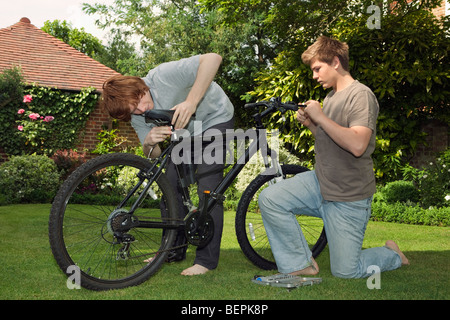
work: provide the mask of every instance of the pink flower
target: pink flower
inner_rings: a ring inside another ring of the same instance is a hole
[[[16,128],[20,131],[23,131],[23,127],[24,126],[20,125]]]
[[[25,95],[23,101],[24,103],[28,103],[32,101],[32,96],[30,95]]]
[[[29,115],[29,118],[33,120],[38,120],[36,119],[40,118],[40,115],[37,113],[33,113]]]
[[[44,120],[42,121],[49,122],[50,122],[54,120],[54,117],[52,116],[45,116]]]
[[[18,114],[22,114],[26,111],[23,109],[19,109],[18,112]]]

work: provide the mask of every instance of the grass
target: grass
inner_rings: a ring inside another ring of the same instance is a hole
[[[121,299],[144,300],[307,300],[315,299],[326,300],[448,300],[450,296],[449,266],[450,256],[450,228],[435,227],[376,222],[369,222],[364,248],[382,246],[386,239],[395,239],[412,263],[408,266],[381,274],[381,289],[368,289],[366,279],[346,280],[333,277],[330,272],[327,248],[317,259],[321,271],[322,283],[314,286],[304,287],[289,291],[281,288],[259,286],[249,281],[255,274],[268,275],[275,272],[263,271],[252,265],[241,252],[234,233],[234,212],[226,212],[220,263],[217,269],[201,276],[191,277],[182,277],[179,272],[192,264],[195,252],[193,248],[189,248],[186,261],[164,265],[158,273],[140,286],[104,292],[96,292],[83,289],[70,291],[65,284],[67,279],[54,260],[49,247],[47,228],[50,205],[31,205],[0,206],[0,299],[5,300],[116,300]]]

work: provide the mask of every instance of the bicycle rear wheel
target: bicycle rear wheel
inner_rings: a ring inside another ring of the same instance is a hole
[[[235,228],[238,242],[243,252],[252,263],[261,268],[267,270],[272,270],[277,268],[262,220],[258,205],[258,197],[261,191],[268,186],[269,181],[273,180],[275,175],[259,175],[250,183],[244,192],[238,206],[235,219]],[[327,243],[325,232],[323,225],[322,219],[302,215],[298,215],[297,220],[299,223],[310,247],[314,258],[318,256],[325,247]],[[296,165],[282,165],[283,178],[288,178],[299,173],[307,171],[309,169]]]
[[[49,219],[49,239],[53,254],[60,268],[66,273],[73,272],[75,266],[79,268],[80,280],[79,285],[92,290],[100,290],[117,289],[140,284],[156,272],[164,262],[169,249],[173,246],[176,230],[171,223],[176,223],[176,203],[172,188],[163,173],[152,184],[133,214],[129,214],[130,208],[149,181],[149,176],[144,174],[149,171],[151,164],[149,160],[130,154],[118,153],[100,156],[87,162],[74,171],[61,187],[53,202]],[[117,207],[135,186],[139,186],[125,205],[119,208]],[[146,228],[139,227],[139,223],[144,221],[159,223],[158,227]]]

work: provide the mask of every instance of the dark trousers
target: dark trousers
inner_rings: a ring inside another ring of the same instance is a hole
[[[203,266],[210,270],[215,269],[218,264],[220,253],[220,247],[223,228],[223,205],[219,202],[212,211],[211,214],[214,224],[214,235],[211,241],[206,246],[197,248],[194,264],[198,264]],[[223,179],[223,172],[226,153],[224,149],[223,156],[223,161],[220,163],[208,164],[202,163],[198,164],[194,164],[194,169],[198,178],[198,193],[199,199],[203,199],[203,193],[206,189],[212,192]],[[172,186],[176,187],[176,194],[178,203],[179,217],[182,218],[188,213],[182,202],[182,198],[176,168],[174,164],[170,162],[167,167],[166,174]],[[226,129],[234,129],[234,119],[214,126],[208,129],[216,129],[225,134]],[[183,234],[179,234],[178,238],[184,236],[184,231]],[[203,144],[203,150],[208,146]]]

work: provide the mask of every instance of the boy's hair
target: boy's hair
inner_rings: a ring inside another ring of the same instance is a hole
[[[103,85],[103,90],[100,102],[101,106],[109,112],[110,116],[116,119],[124,121],[131,121],[131,113],[130,106],[138,107],[137,106],[141,99],[149,89],[145,83],[140,77],[117,75],[107,80]]]
[[[303,63],[311,66],[313,59],[317,59],[330,65],[335,57],[339,57],[338,58],[344,70],[348,72],[349,70],[349,47],[345,42],[341,42],[337,40],[324,36],[320,36],[301,56]]]

